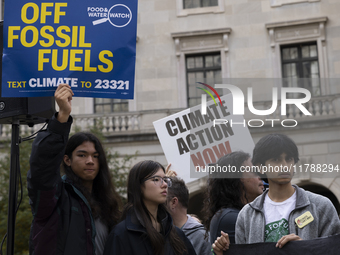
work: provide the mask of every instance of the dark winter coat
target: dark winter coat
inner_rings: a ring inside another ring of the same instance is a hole
[[[30,161],[30,170],[28,173],[28,190],[33,217],[30,238],[30,254],[35,255],[95,255],[95,227],[89,204],[81,192],[73,186],[71,182],[65,178],[61,178],[60,173],[60,165],[63,159],[66,145],[72,122],[71,116],[67,123],[60,123],[55,116],[49,121],[47,130],[39,132],[33,143]]]
[[[140,216],[131,208],[124,220],[117,225],[116,225],[108,237],[103,255],[120,255],[124,254],[135,255],[153,255],[154,253],[150,242],[147,237],[146,227],[145,229],[144,224]],[[169,238],[170,231],[174,227],[172,219],[169,213],[165,211],[160,212],[161,218],[162,231],[161,233],[165,236],[166,242],[164,250],[164,255],[171,255],[175,254],[173,250],[170,245]],[[184,243],[188,251],[187,255],[192,255],[196,254],[194,249],[192,245],[185,235],[181,230],[176,227],[177,232],[180,238]]]

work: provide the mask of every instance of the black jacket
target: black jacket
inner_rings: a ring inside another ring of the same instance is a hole
[[[228,233],[230,241],[230,243],[234,244],[235,242],[235,227],[237,218],[240,210],[233,208],[222,208],[215,213],[210,223],[210,243],[213,244],[217,238],[221,236],[221,231]]]
[[[54,116],[49,122],[47,130],[39,132],[33,143],[30,161],[30,170],[27,177],[28,183],[28,190],[33,216],[30,238],[30,254],[39,255],[95,255],[95,227],[91,212],[91,209],[87,201],[80,191],[75,188],[69,180],[60,177],[60,165],[63,159],[66,145],[72,121],[71,116],[67,123],[59,123]]]
[[[132,255],[153,255],[154,253],[151,244],[146,235],[146,230],[140,216],[132,209],[130,209],[125,220],[116,225],[108,237],[103,255],[121,255],[125,254]],[[165,211],[160,211],[161,219],[162,230],[162,234],[165,236],[166,242],[164,250],[164,255],[171,255],[175,254],[170,245],[169,240],[169,234],[172,228],[174,227],[172,219],[169,213]],[[190,242],[181,230],[176,227],[177,232],[180,238],[184,243],[188,251],[187,255],[192,255],[196,254],[194,248]]]

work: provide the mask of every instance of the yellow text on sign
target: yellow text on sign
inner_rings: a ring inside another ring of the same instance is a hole
[[[7,81],[9,88],[25,88],[26,82],[27,81]]]
[[[98,58],[105,65],[99,65],[96,67],[90,67],[90,58],[91,52],[90,50],[74,49],[69,50],[67,49],[62,50],[61,56],[63,57],[59,58],[60,51],[56,49],[40,49],[38,55],[38,71],[43,71],[46,64],[49,64],[54,70],[58,71],[62,71],[66,69],[73,71],[77,71],[96,72],[98,67],[98,71],[105,73],[111,72],[113,68],[113,64],[111,60],[106,57],[113,57],[112,51],[104,50],[99,53]],[[83,65],[78,64],[83,62]]]
[[[50,47],[54,45],[54,44],[59,47],[67,47],[70,45],[73,47],[78,47],[89,48],[93,45],[90,43],[85,43],[85,26],[72,26],[71,28],[67,26],[59,26],[56,30],[51,26],[43,26],[39,31],[36,27],[32,26],[27,26],[21,29],[21,26],[8,26],[8,49],[13,47],[14,40],[19,39],[21,44],[25,47],[33,47],[38,44],[43,47]],[[27,34],[32,34],[32,40],[30,41],[27,40]],[[39,40],[39,36],[44,39]]]
[[[27,48],[40,46],[38,50],[38,71],[44,71],[44,67],[49,67],[57,71],[69,70],[70,71],[76,71],[95,72],[99,71],[105,73],[111,72],[113,68],[113,63],[110,59],[114,54],[108,50],[103,50],[98,53],[95,63],[101,62],[95,66],[91,66],[91,43],[86,42],[85,30],[85,26],[71,26],[61,25],[56,27],[47,24],[54,24],[59,24],[61,17],[66,16],[66,11],[67,3],[62,3],[44,2],[39,6],[35,3],[30,2],[23,5],[21,9],[21,19],[28,26],[8,26],[8,37],[7,48],[14,48],[18,43]],[[48,25],[40,27],[33,25],[37,23]],[[61,49],[69,47],[78,49]]]
[[[50,3],[52,2],[41,3],[41,6],[39,10],[39,6],[35,3],[29,2],[31,3],[27,3],[22,7],[21,12],[21,18],[24,23],[28,24],[32,24],[38,21],[40,15],[40,23],[45,25],[46,21],[46,17],[49,16],[54,16],[54,23],[57,24],[60,22],[60,16],[66,16],[66,12],[62,11],[61,10],[62,7],[67,7],[67,3]],[[33,13],[32,17],[30,18],[28,14],[31,10]],[[54,11],[53,13],[51,12]]]

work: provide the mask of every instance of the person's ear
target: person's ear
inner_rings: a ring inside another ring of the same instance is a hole
[[[71,166],[71,159],[66,155],[65,154],[63,159],[64,161],[67,166]]]
[[[178,203],[178,198],[177,197],[173,197],[170,202],[170,206],[172,210],[173,209],[176,207],[177,207]]]

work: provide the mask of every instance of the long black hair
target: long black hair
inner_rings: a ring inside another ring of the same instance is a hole
[[[148,238],[155,254],[159,255],[164,253],[165,239],[163,235],[156,231],[152,224],[151,215],[143,201],[142,187],[146,178],[150,177],[160,169],[161,169],[165,172],[164,167],[160,163],[150,160],[146,160],[140,162],[133,166],[129,173],[127,190],[128,196],[128,202],[123,213],[123,218],[124,220],[129,210],[133,209],[140,215],[145,226]],[[173,225],[169,235],[170,243],[176,255],[182,254],[187,251],[183,241],[179,237],[174,226]],[[164,204],[158,204],[158,212],[167,210]]]
[[[108,166],[105,153],[102,145],[98,138],[91,133],[83,132],[79,132],[71,136],[66,146],[65,154],[72,160],[72,153],[76,148],[85,142],[92,142],[99,156],[98,158],[99,164],[99,171],[93,182],[92,193],[91,193],[83,186],[81,178],[78,177],[67,164],[63,160],[62,166],[66,175],[73,183],[84,195],[90,204],[94,218],[100,217],[100,218],[110,229],[119,222],[120,216],[120,211],[119,209],[121,201],[119,196],[114,187],[112,180],[112,176]]]
[[[244,205],[242,201],[248,201],[245,188],[243,184],[239,178],[210,178],[207,183],[206,191],[204,192],[205,196],[202,212],[204,216],[203,217],[203,223],[206,229],[206,233],[208,233],[210,229],[210,223],[213,217],[220,209],[225,208],[229,208],[242,209]],[[236,151],[238,152],[233,152],[222,157],[217,161],[217,166],[224,167],[235,166],[235,169],[239,170],[242,165],[246,160],[250,158],[250,154],[240,151]]]

